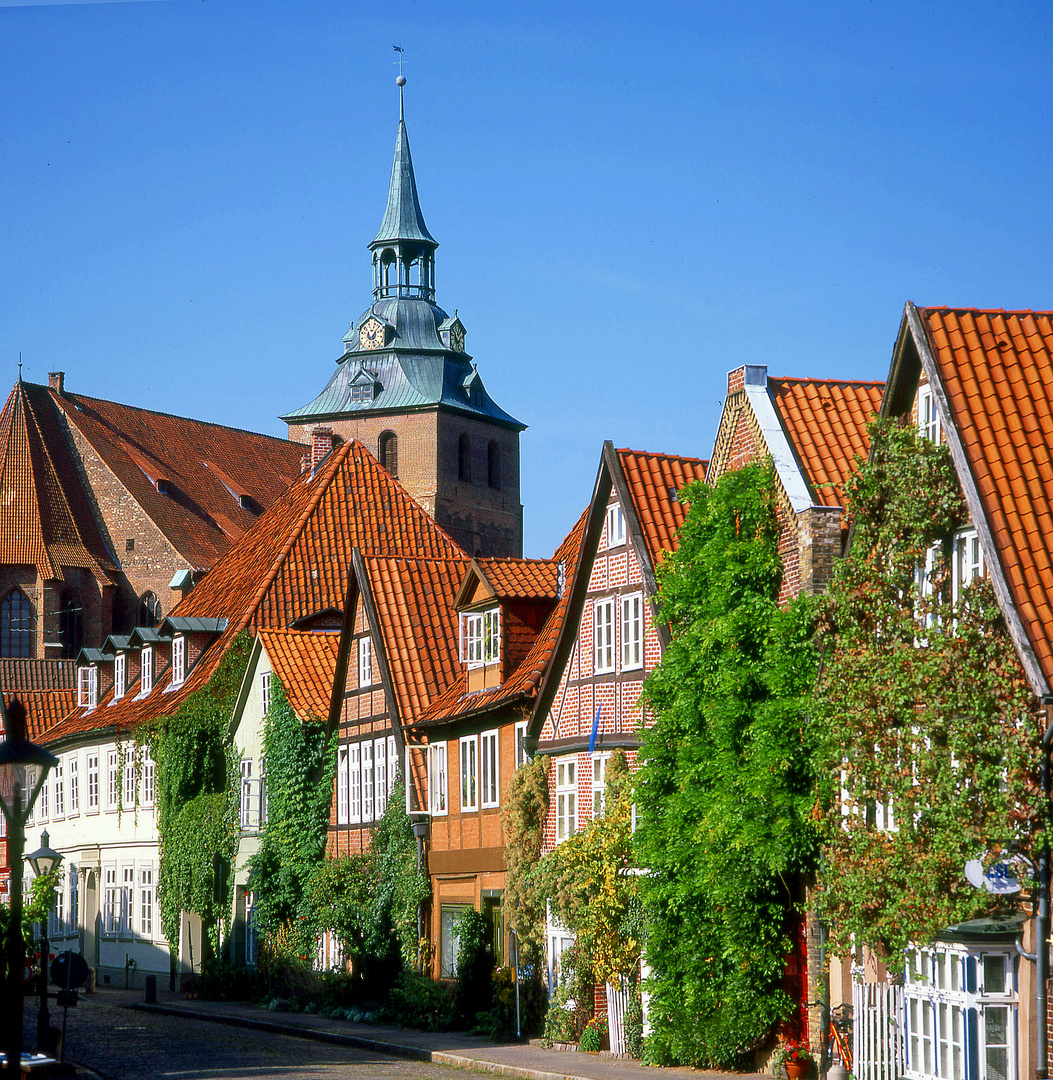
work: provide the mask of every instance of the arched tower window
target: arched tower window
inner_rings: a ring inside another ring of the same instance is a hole
[[[500,470],[500,450],[496,441],[491,441],[488,446],[488,486],[493,489],[500,489],[501,485]]]
[[[471,483],[471,450],[469,437],[466,433],[462,433],[459,438],[458,449],[458,476],[460,481]]]
[[[83,607],[78,594],[72,590],[65,590],[61,595],[59,615],[59,631],[63,658],[70,659],[76,657],[83,645],[84,633]]]
[[[154,627],[158,624],[161,614],[161,605],[155,594],[150,590],[143,594],[139,602],[136,618],[136,626],[143,627]]]
[[[0,657],[9,658],[31,658],[33,651],[33,611],[29,599],[21,589],[15,587],[0,602]]]
[[[381,433],[379,440],[379,455],[381,465],[394,477],[398,477],[398,444],[397,435],[391,431],[386,431]]]

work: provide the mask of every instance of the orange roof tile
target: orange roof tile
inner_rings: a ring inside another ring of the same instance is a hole
[[[54,690],[76,690],[76,666],[74,660],[16,659],[0,659],[0,690],[5,696],[31,691]]]
[[[383,646],[403,723],[411,723],[423,714],[430,701],[451,684],[461,670],[458,660],[458,618],[454,606],[454,599],[469,561],[464,553],[451,553],[449,557],[429,559],[406,557],[363,556],[370,594],[383,640]]]
[[[558,561],[534,559],[496,558],[476,558],[476,562],[499,599],[556,599],[558,582]]]
[[[264,649],[295,713],[302,720],[323,720],[328,716],[339,642],[339,633],[318,633],[290,630],[263,629],[258,633]]]
[[[1048,685],[1053,685],[1053,487],[1048,480],[1053,474],[1053,312],[928,308],[918,309],[961,442],[975,481],[1011,596]]]
[[[228,619],[227,629],[206,651],[179,688],[170,690],[170,676],[159,677],[151,694],[141,700],[128,695],[110,708],[77,712],[49,734],[53,740],[104,727],[126,730],[155,716],[171,714],[188,694],[205,685],[239,631],[283,628],[310,613],[343,608],[352,550],[357,548],[365,555],[401,555],[409,553],[425,557],[458,559],[464,553],[446,533],[422,510],[361,444],[351,440],[335,449],[313,474],[305,473],[286,490],[170,615]]]
[[[88,569],[102,584],[116,579],[117,566],[99,531],[74,462],[43,387],[18,381],[0,415],[0,564],[30,565],[46,580],[61,578],[63,568]]]
[[[855,469],[856,456],[865,458],[869,452],[868,422],[879,410],[884,388],[884,383],[847,380],[826,380],[802,378],[769,378],[768,385],[776,410],[817,505],[844,507],[845,484]]]
[[[467,675],[461,671],[447,690],[432,702],[420,719],[420,725],[431,725],[504,706],[515,700],[530,700],[536,695],[550,662],[566,617],[573,575],[578,564],[588,514],[586,510],[555,553],[551,562],[557,566],[562,562],[566,569],[566,580],[563,592],[526,657],[506,681],[497,688],[467,693]]]
[[[652,566],[657,567],[665,552],[675,551],[678,531],[686,515],[687,507],[676,499],[677,492],[691,482],[704,479],[709,462],[701,459],[619,449],[617,455],[632,499],[635,512],[644,536]]]
[[[76,705],[76,690],[59,690],[53,689],[20,692],[16,695],[26,707],[28,736],[31,741],[47,741],[45,737],[50,729],[67,717]]]

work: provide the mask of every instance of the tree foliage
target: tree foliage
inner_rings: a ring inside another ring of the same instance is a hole
[[[581,831],[563,842],[541,860],[534,872],[538,895],[548,899],[554,919],[575,935],[579,963],[595,982],[615,981],[620,975],[633,973],[639,963],[641,944],[639,930],[633,918],[639,878],[624,872],[632,865],[631,818],[633,791],[624,751],[616,750],[608,760],[604,812],[589,821]]]
[[[313,927],[308,896],[309,882],[324,859],[335,770],[335,734],[327,738],[324,722],[301,722],[294,712],[278,677],[272,677],[271,701],[264,728],[263,755],[267,789],[267,815],[258,850],[251,860],[250,880],[256,896],[256,910],[260,928],[271,938],[284,926],[283,940],[292,937],[292,947],[297,956],[313,955]]]
[[[173,951],[178,949],[182,910],[198,913],[216,949],[220,922],[230,914],[232,874],[226,874],[222,896],[215,895],[215,866],[217,857],[229,869],[237,852],[239,795],[237,780],[238,770],[227,732],[237,691],[244,672],[251,642],[244,632],[235,638],[207,685],[191,694],[173,715],[151,719],[134,735],[137,745],[148,744],[155,764],[155,799],[160,861],[157,894],[162,929]]]
[[[791,947],[787,916],[802,897],[800,876],[815,867],[818,835],[810,816],[815,800],[814,731],[807,721],[808,697],[818,665],[812,641],[812,602],[804,597],[779,607],[781,569],[773,471],[770,464],[748,466],[722,477],[714,488],[695,483],[681,497],[691,502],[678,547],[660,572],[660,607],[672,630],[672,642],[644,688],[655,722],[644,734],[637,788],[636,859],[649,872],[641,879],[652,979],[650,1057],[657,1061],[726,1066],[737,1064],[793,1007],[781,984]]]
[[[504,906],[509,928],[517,934],[520,950],[520,966],[540,972],[544,945],[545,899],[532,875],[541,857],[544,826],[548,809],[548,775],[549,758],[541,756],[529,760],[517,768],[511,777],[501,810],[501,818],[505,839],[505,879]]]
[[[854,529],[852,547],[837,568],[820,627],[825,659],[816,695],[816,715],[826,736],[819,765],[825,778],[825,851],[822,900],[835,947],[847,952],[853,941],[895,954],[911,941],[928,941],[942,927],[992,911],[1000,901],[970,886],[963,877],[964,862],[1011,842],[1030,850],[1040,812],[1034,774],[1041,735],[1034,703],[988,581],[980,580],[956,589],[952,579],[954,534],[968,519],[948,449],[918,437],[912,428],[884,419],[872,426],[872,454],[849,483],[848,498]]]

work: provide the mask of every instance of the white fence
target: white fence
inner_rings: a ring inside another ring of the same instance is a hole
[[[606,997],[607,1001],[610,1050],[614,1053],[625,1054],[626,1050],[624,1019],[629,997],[629,990],[627,980],[622,980],[617,988],[611,983],[606,983]]]
[[[853,1027],[852,1032],[853,1074],[860,1080],[897,1080],[904,1075],[905,1061],[904,996],[902,987],[885,983],[866,983],[857,980],[853,985]]]

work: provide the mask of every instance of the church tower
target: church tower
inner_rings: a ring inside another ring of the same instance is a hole
[[[358,439],[399,480],[411,495],[470,555],[522,556],[519,437],[525,426],[498,406],[488,394],[471,356],[465,350],[465,325],[435,304],[435,241],[425,224],[418,197],[404,115],[404,77],[399,75],[400,114],[387,203],[379,231],[368,246],[372,257],[372,303],[348,330],[333,375],[317,398],[280,418],[288,424],[289,438],[322,449],[341,440]]]

